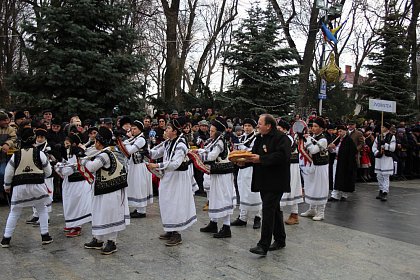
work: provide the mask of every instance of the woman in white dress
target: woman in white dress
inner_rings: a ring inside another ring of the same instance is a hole
[[[149,168],[155,169],[162,172],[164,176],[160,179],[159,192],[159,203],[164,233],[159,236],[159,238],[167,241],[165,246],[175,246],[181,244],[182,240],[180,232],[188,228],[197,221],[196,211],[192,188],[192,173],[189,167],[189,161],[186,155],[188,151],[188,144],[182,134],[182,129],[185,123],[183,118],[171,120],[166,127],[165,134],[169,139],[150,150],[150,155],[152,159],[164,158],[161,163],[148,163]]]
[[[231,167],[217,173],[219,174],[213,173],[211,167],[210,174],[209,208],[208,210],[210,222],[207,226],[200,229],[201,232],[205,232],[214,233],[213,238],[231,238],[230,219],[236,205],[236,193],[234,188],[233,173],[233,163]],[[223,133],[227,126],[226,122],[222,117],[217,117],[212,123],[210,130],[210,138],[213,140],[203,149],[196,150],[204,162],[225,162],[229,153],[226,141]],[[217,224],[218,220],[223,220],[223,225],[219,232]],[[228,167],[230,165],[224,165]]]

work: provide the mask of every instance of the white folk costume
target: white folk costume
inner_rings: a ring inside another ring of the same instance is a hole
[[[45,183],[49,191],[49,195],[51,199],[51,203],[50,203],[46,205],[47,209],[47,212],[50,213],[52,212],[52,204],[54,192],[53,174],[51,172],[51,175],[45,178]],[[36,142],[34,145],[37,149],[46,154],[48,160],[50,160],[49,156],[50,155],[46,153],[51,150],[51,149],[46,141],[42,143],[40,143]],[[35,217],[39,217],[37,210],[34,206],[33,208],[33,212],[32,216]],[[43,132],[43,129],[37,129],[35,130],[36,134],[40,133],[40,131]],[[40,223],[35,221],[34,225],[38,225]],[[46,134],[46,129],[45,131],[45,136]]]
[[[93,238],[91,242],[83,244],[86,249],[101,249],[103,254],[108,255],[117,251],[116,242],[118,232],[124,230],[130,222],[128,203],[126,192],[127,182],[127,174],[124,167],[118,160],[116,156],[108,146],[112,141],[112,131],[102,126],[96,136],[96,147],[105,147],[91,162],[85,159],[80,161],[84,168],[93,173],[95,172],[94,193],[92,204],[92,232]],[[106,244],[103,248],[104,240],[108,240]]]
[[[394,164],[392,154],[396,148],[396,137],[387,131],[387,132],[381,135],[381,137],[376,137],[372,147],[372,151],[375,156],[375,173],[377,174],[377,178],[379,187],[379,194],[376,199],[380,199],[383,201],[387,200],[387,195],[389,192],[389,181],[390,175],[394,174]],[[385,125],[391,127],[387,124],[383,124]]]
[[[146,206],[153,203],[153,197],[152,174],[148,171],[144,160],[147,149],[146,141],[143,135],[139,135],[133,142],[124,141],[124,145],[129,155],[131,155],[128,164],[128,171],[127,180],[128,186],[127,191],[129,207],[130,206],[136,207],[136,212],[142,214],[146,214]]]
[[[305,146],[312,158],[313,172],[306,175],[305,180],[305,202],[310,205],[310,209],[300,215],[304,216],[313,216],[313,220],[322,220],[324,217],[325,206],[328,199],[329,188],[328,167],[328,154],[327,147],[328,145],[327,140],[324,135],[321,133],[313,137],[315,139],[306,138]]]
[[[217,117],[212,123],[212,127],[215,127],[220,135],[215,139],[214,139],[203,149],[199,149],[198,152],[203,162],[210,164],[210,181],[209,204],[208,212],[210,220],[210,223],[205,227],[200,229],[201,232],[205,232],[216,233],[212,236],[215,238],[222,238],[231,237],[230,222],[230,217],[233,213],[236,203],[236,192],[234,186],[233,172],[234,168],[232,163],[227,160],[228,154],[228,147],[223,134],[227,126],[227,124],[222,117]],[[223,221],[223,228],[217,233],[217,222],[219,219]]]
[[[13,155],[6,166],[4,180],[4,188],[7,190],[13,187],[13,192],[11,200],[11,209],[7,220],[4,237],[1,243],[1,247],[9,247],[8,245],[22,211],[22,207],[35,207],[39,215],[40,228],[43,244],[47,244],[52,242],[52,238],[48,235],[48,215],[46,206],[53,201],[49,195],[49,191],[45,183],[45,177],[51,176],[52,170],[49,161],[44,153],[28,144],[24,143],[27,141],[31,143],[34,138],[32,129],[24,129],[22,136],[22,148]]]
[[[285,221],[286,224],[298,224],[298,218],[297,216],[298,212],[298,204],[303,202],[302,186],[301,179],[301,174],[299,160],[299,155],[297,147],[297,139],[293,139],[289,134],[288,136],[291,141],[292,145],[292,150],[290,166],[291,182],[290,180],[291,193],[284,193],[282,197],[280,202],[280,206],[283,207],[287,205],[291,205],[291,215],[288,220]]]
[[[197,220],[195,204],[192,189],[191,171],[189,169],[188,161],[185,161],[188,148],[186,141],[182,135],[172,140],[165,141],[164,144],[157,146],[150,150],[150,155],[152,159],[164,158],[157,169],[162,171],[164,175],[160,180],[159,191],[159,203],[163,228],[165,232],[175,232],[185,230],[194,224]]]
[[[65,221],[65,227],[71,231],[74,228],[76,232],[85,223],[91,222],[92,218],[92,202],[93,196],[92,187],[75,167],[63,167],[61,173],[64,177],[62,185],[62,191],[63,209]],[[76,164],[77,159],[74,155],[68,158],[68,164]]]
[[[255,212],[255,217],[261,218],[262,200],[259,192],[251,192],[251,186],[253,169],[252,165],[246,165],[239,168],[237,182],[240,200],[240,214],[239,219],[244,222],[247,222],[248,216],[248,211]],[[238,150],[251,151],[255,140],[255,132],[248,134],[244,134],[241,136],[240,143],[237,147]]]

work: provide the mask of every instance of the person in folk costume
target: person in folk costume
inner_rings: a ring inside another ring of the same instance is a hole
[[[129,117],[123,116],[117,123],[117,127],[114,131],[113,129],[113,134],[115,137],[120,137],[124,141],[130,138],[131,138],[131,120]],[[128,164],[129,160],[127,158],[121,150],[121,149],[117,144],[116,146],[116,141],[113,141],[113,143],[109,145],[112,151],[116,156],[119,161],[123,165],[126,170],[128,170]]]
[[[126,172],[123,165],[119,162],[115,154],[111,151],[109,146],[112,142],[113,135],[110,129],[101,126],[96,137],[95,147],[100,153],[91,160],[84,159],[80,161],[80,164],[89,171],[93,173],[95,172],[94,193],[92,204],[92,233],[93,237],[91,242],[83,244],[86,249],[100,249],[102,254],[108,255],[117,251],[116,242],[118,232],[123,230],[130,224],[130,220],[128,204],[126,192],[127,182]],[[104,241],[107,241],[104,247]]]
[[[11,200],[11,207],[1,245],[4,248],[9,247],[11,238],[16,226],[18,220],[22,212],[23,207],[35,207],[39,216],[41,238],[43,245],[54,242],[48,231],[48,214],[46,205],[51,204],[52,200],[49,194],[49,191],[45,183],[45,178],[51,175],[52,171],[51,166],[46,155],[38,149],[33,146],[35,139],[35,135],[32,128],[26,128],[22,130],[21,139],[21,147],[11,158],[6,166],[4,182],[4,187],[6,192],[10,193],[13,186],[13,192]]]
[[[98,128],[96,127],[89,127],[87,131],[89,139],[88,142],[87,142],[83,145],[85,150],[85,154],[88,156],[92,155],[96,152],[95,143],[96,139],[96,135],[98,132]]]
[[[257,229],[261,227],[261,216],[262,204],[261,197],[259,192],[251,192],[251,188],[252,176],[253,169],[252,165],[248,164],[249,165],[239,166],[238,176],[237,178],[239,195],[240,197],[240,214],[238,218],[230,224],[233,226],[246,226],[248,218],[248,212],[254,212],[255,214],[253,228]],[[246,117],[243,121],[244,134],[240,137],[239,144],[236,149],[240,150],[251,151],[255,140],[256,132],[254,131],[257,124],[255,120]]]
[[[130,142],[127,138],[123,143],[129,155],[131,155],[128,164],[128,170],[127,181],[128,185],[127,192],[129,206],[137,208],[129,214],[131,218],[146,218],[146,206],[153,203],[153,198],[152,175],[147,169],[144,159],[147,152],[147,143],[142,133],[144,127],[142,122],[138,120],[131,121],[131,131],[133,138]]]
[[[34,146],[39,150],[45,153],[50,162],[54,165],[56,161],[54,157],[51,153],[51,147],[47,141],[47,137],[48,131],[45,125],[43,125],[35,129],[36,140]],[[54,177],[51,172],[51,175],[45,178],[45,183],[48,189],[51,200],[53,200],[54,192],[54,181],[53,183]],[[31,224],[34,226],[39,226],[39,216],[35,207],[33,207],[32,219],[26,221],[27,224]],[[49,221],[49,215],[52,211],[52,203],[47,205],[48,217]],[[54,168],[54,166],[51,167]]]
[[[299,155],[297,147],[296,139],[289,135],[290,125],[287,121],[280,119],[277,125],[277,129],[281,132],[285,133],[291,141],[291,147],[290,170],[290,177],[291,175],[290,185],[291,191],[283,193],[282,197],[280,201],[280,206],[283,207],[287,205],[291,205],[291,213],[289,217],[285,222],[285,224],[290,225],[299,224],[298,213],[298,204],[303,202],[302,187],[300,174],[299,159]]]
[[[92,218],[92,199],[93,195],[92,191],[92,187],[74,165],[70,167],[64,167],[60,170],[56,171],[63,176],[62,190],[63,210],[65,221],[64,233],[66,232],[65,236],[70,238],[73,237],[80,236],[82,228],[81,226],[86,223],[91,222]],[[67,159],[66,159],[69,164],[77,164],[77,158],[85,154],[83,149],[81,147],[81,140],[79,134],[73,134],[69,136],[71,142],[70,153]]]
[[[162,162],[158,163],[148,163],[149,168],[162,171],[164,175],[160,180],[159,193],[159,203],[163,228],[165,233],[160,235],[159,238],[166,241],[166,246],[175,246],[181,244],[182,240],[180,232],[192,226],[197,220],[195,204],[192,189],[192,170],[189,166],[189,161],[185,161],[189,146],[182,134],[182,131],[185,121],[182,117],[177,119],[172,119],[167,125],[165,133],[168,139],[164,142],[150,150],[150,155],[152,159],[162,158]]]
[[[234,188],[233,173],[233,168],[226,171],[226,174],[209,174],[210,191],[208,192],[209,204],[208,214],[209,213],[210,222],[207,226],[200,229],[201,232],[205,232],[216,233],[212,236],[215,238],[224,238],[231,237],[230,219],[236,204],[236,193]],[[226,122],[222,117],[218,117],[212,121],[210,129],[210,137],[212,140],[210,144],[204,149],[198,149],[198,153],[204,162],[212,162],[217,161],[218,158],[225,160],[228,155],[228,149],[227,144],[222,133],[226,130],[227,124]],[[223,220],[223,226],[219,232],[218,232],[217,220]]]
[[[339,124],[336,129],[337,129],[339,136],[338,143],[331,143],[330,147],[334,152],[337,156],[334,162],[333,175],[334,180],[333,189],[331,193],[331,197],[327,201],[345,201],[348,197],[348,193],[354,192],[355,188],[355,180],[356,176],[355,173],[357,169],[357,153],[358,153],[356,145],[348,133],[345,126]]]
[[[379,187],[379,193],[376,198],[386,202],[389,191],[389,178],[394,172],[393,152],[395,152],[396,146],[396,140],[395,136],[390,133],[389,130],[392,126],[386,122],[381,126],[381,134],[376,137],[372,147],[372,151],[375,157],[375,170]]]
[[[327,202],[329,189],[328,168],[329,158],[327,149],[328,143],[322,131],[326,128],[324,118],[318,117],[313,120],[312,130],[313,138],[307,134],[303,136],[305,139],[305,148],[312,157],[313,173],[308,174],[305,181],[305,202],[309,204],[311,207],[300,215],[304,217],[311,217],[315,221],[320,221],[324,219],[325,206]]]

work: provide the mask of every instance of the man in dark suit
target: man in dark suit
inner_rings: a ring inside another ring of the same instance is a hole
[[[280,201],[284,192],[290,192],[290,167],[291,143],[286,134],[279,132],[276,128],[276,122],[273,116],[268,114],[264,114],[259,117],[258,126],[259,136],[257,136],[252,150],[253,156],[248,160],[253,163],[253,172],[251,190],[254,192],[260,192],[262,203],[262,221],[261,238],[256,247],[251,248],[250,252],[260,255],[265,256],[268,251],[273,251],[285,247],[285,243],[286,235],[283,220],[283,214],[280,208]],[[274,242],[271,244],[272,237],[274,234]]]
[[[364,137],[362,132],[357,130],[356,127],[356,121],[353,119],[352,119],[348,121],[347,126],[348,130],[348,134],[355,144],[357,148],[357,156],[356,154],[357,167],[361,166],[360,165],[360,153],[365,143]]]

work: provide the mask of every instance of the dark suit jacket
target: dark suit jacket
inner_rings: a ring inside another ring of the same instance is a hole
[[[260,135],[257,136],[253,146],[252,153],[260,155],[260,163],[253,164],[253,173],[251,189],[254,192],[268,192],[277,193],[290,192],[290,167],[291,145],[290,139],[283,133],[276,130],[271,130],[267,135]]]

